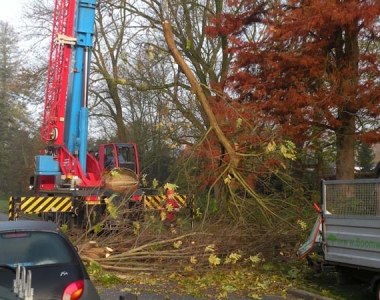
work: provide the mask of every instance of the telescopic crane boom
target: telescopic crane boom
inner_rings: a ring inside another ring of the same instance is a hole
[[[52,34],[46,85],[45,102],[45,108],[41,130],[41,139],[45,141],[47,146],[43,154],[35,156],[35,172],[31,185],[39,197],[21,197],[21,199],[32,206],[29,213],[46,212],[70,212],[76,214],[87,205],[95,205],[104,203],[105,197],[111,193],[117,192],[125,196],[132,194],[138,186],[139,164],[137,149],[136,145],[131,142],[109,143],[100,145],[98,149],[90,153],[87,149],[88,135],[88,84],[95,24],[96,0],[56,0],[54,9]]]

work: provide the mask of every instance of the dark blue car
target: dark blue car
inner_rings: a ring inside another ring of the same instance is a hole
[[[0,299],[4,299],[49,300],[74,300],[78,299],[85,300],[96,300],[100,299],[99,295],[90,278],[75,248],[67,237],[54,222],[42,221],[31,221],[22,220],[18,221],[0,221]]]

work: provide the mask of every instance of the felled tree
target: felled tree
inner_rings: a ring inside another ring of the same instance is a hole
[[[235,116],[227,116],[235,111],[233,106],[229,106],[224,103],[218,108],[219,97],[211,97],[207,98],[203,92],[201,86],[197,80],[181,54],[176,47],[170,23],[167,21],[163,21],[163,30],[168,47],[173,57],[181,68],[188,79],[201,104],[203,109],[209,120],[211,141],[206,145],[214,149],[212,142],[216,142],[220,144],[224,150],[224,154],[218,157],[222,162],[223,170],[218,170],[217,177],[213,179],[214,182],[223,180],[234,195],[234,188],[230,180],[233,179],[244,193],[249,194],[251,199],[255,200],[263,216],[278,214],[269,207],[274,203],[269,203],[262,198],[256,193],[254,183],[257,175],[250,170],[251,176],[247,178],[245,172],[250,166],[245,165],[246,157],[250,158],[255,157],[260,163],[260,159],[265,156],[265,171],[276,165],[285,165],[279,159],[275,159],[271,162],[270,157],[276,152],[277,144],[272,140],[267,143],[261,143],[256,134],[249,135],[241,134],[238,132],[244,119],[234,119],[236,125],[224,124],[223,119],[230,120]],[[279,151],[281,158],[290,159],[294,159],[293,144],[285,140]],[[257,143],[253,143],[252,147],[245,145],[253,139],[257,139]],[[234,141],[233,137],[244,137],[240,143]],[[240,206],[237,202],[232,204],[236,208]],[[232,133],[225,129],[235,128]],[[254,132],[254,128],[247,126]],[[208,149],[209,154],[213,151]],[[267,152],[267,156],[262,152]],[[233,202],[230,198],[228,202]],[[243,197],[239,200],[245,200]],[[243,216],[241,214],[236,217]],[[265,221],[270,221],[269,218]]]
[[[226,82],[231,100],[252,113],[251,126],[259,124],[270,124],[278,130],[280,135],[287,136],[298,144],[311,139],[317,139],[327,132],[333,132],[336,137],[336,178],[341,179],[350,179],[354,177],[354,165],[355,143],[358,138],[367,142],[379,142],[378,123],[373,122],[379,115],[379,65],[377,41],[380,35],[378,19],[380,14],[379,1],[360,1],[356,0],[326,1],[315,0],[299,1],[278,1],[270,4],[248,1],[230,1],[231,5],[242,5],[247,9],[240,15],[225,14],[213,20],[215,25],[208,30],[211,35],[229,36],[229,51],[235,55],[234,66]],[[260,38],[253,41],[247,38],[254,32],[260,32]]]

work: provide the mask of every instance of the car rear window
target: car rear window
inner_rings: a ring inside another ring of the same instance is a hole
[[[27,266],[45,265],[63,263],[69,263],[75,261],[75,258],[70,247],[68,246],[66,241],[62,237],[57,234],[46,232],[8,232],[0,234],[0,264],[5,265],[15,266],[19,264]]]

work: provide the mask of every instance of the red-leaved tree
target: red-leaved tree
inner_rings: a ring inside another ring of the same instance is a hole
[[[242,126],[240,136],[248,138],[235,141],[241,146],[249,140],[251,129],[262,126],[276,130],[278,136],[290,138],[298,145],[310,140],[320,138],[327,132],[335,133],[336,140],[336,179],[353,179],[354,173],[355,141],[360,139],[368,143],[380,141],[378,118],[380,112],[379,97],[380,93],[379,82],[380,69],[378,41],[380,37],[379,23],[380,9],[380,1],[338,0],[303,0],[264,2],[245,0],[242,1],[229,1],[231,6],[241,5],[245,7],[245,12],[238,15],[228,14],[221,15],[213,20],[214,25],[207,30],[211,36],[227,36],[229,41],[228,51],[234,54],[234,63],[230,73],[223,86],[219,87],[224,103],[228,102],[229,110],[223,109],[223,118],[236,120],[243,116],[246,126]]]

